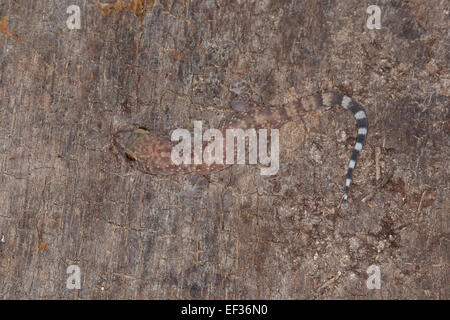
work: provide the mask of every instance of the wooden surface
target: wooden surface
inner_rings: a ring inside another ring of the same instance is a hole
[[[4,0],[0,5],[0,295],[4,299],[131,299],[177,299],[184,298],[225,299],[326,299],[449,298],[449,103],[450,99],[449,48],[449,3],[443,0],[377,1],[382,11],[380,30],[367,30],[367,3],[357,0],[335,1],[130,1],[54,1]],[[258,94],[263,104],[275,106],[319,91],[335,90],[350,95],[366,107],[369,121],[369,136],[356,169],[349,204],[340,204],[348,161],[356,136],[356,125],[350,114],[336,109],[309,116],[301,123],[290,123],[281,130],[281,168],[277,176],[263,177],[255,165],[237,166],[209,176],[151,176],[140,173],[112,146],[112,135],[120,129],[141,126],[164,132],[177,128],[192,128],[194,120],[204,120],[204,127],[216,127],[229,112],[235,86]],[[81,290],[66,289],[67,266],[76,264],[81,268]],[[81,6],[81,30],[68,30],[66,7],[74,4]],[[373,264],[381,268],[381,290],[368,290],[366,269]]]

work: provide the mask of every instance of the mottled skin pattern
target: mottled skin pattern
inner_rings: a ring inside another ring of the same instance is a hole
[[[220,130],[225,138],[226,129],[277,129],[287,122],[299,119],[306,113],[329,107],[336,106],[349,110],[355,117],[357,121],[358,131],[357,141],[348,166],[345,190],[344,201],[347,200],[353,171],[360,151],[367,135],[368,122],[364,110],[357,102],[346,96],[338,93],[329,92],[305,97],[280,107],[261,107],[253,108],[247,112],[236,113],[221,126]],[[179,142],[172,142],[168,136],[162,136],[144,129],[132,129],[118,132],[115,137],[115,143],[119,151],[137,163],[138,169],[146,173],[163,175],[180,174],[207,174],[218,171],[230,166],[226,164],[214,164],[210,165],[204,164],[176,165],[171,160],[171,150]]]

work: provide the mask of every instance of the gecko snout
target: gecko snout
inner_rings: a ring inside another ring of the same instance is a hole
[[[145,129],[141,128],[127,130],[119,131],[114,137],[114,143],[117,149],[129,159],[132,160],[137,160],[137,155],[142,153],[143,147],[146,143],[149,137],[149,131]]]
[[[114,144],[120,153],[121,153],[131,160],[136,160],[135,151],[133,147],[135,145],[136,137],[135,133],[133,132],[136,130],[122,130],[124,131],[120,131],[114,135]]]

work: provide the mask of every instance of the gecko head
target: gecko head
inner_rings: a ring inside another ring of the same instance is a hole
[[[115,134],[114,139],[114,143],[119,152],[125,155],[128,159],[133,161],[137,160],[137,155],[141,153],[143,144],[149,134],[148,130],[141,128],[136,129],[119,131],[119,132]]]

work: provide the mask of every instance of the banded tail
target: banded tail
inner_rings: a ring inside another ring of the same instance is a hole
[[[360,152],[361,151],[368,132],[368,123],[366,114],[362,106],[348,96],[338,93],[330,92],[328,93],[317,94],[300,99],[293,103],[297,112],[297,113],[313,111],[322,107],[329,107],[338,106],[351,112],[356,119],[357,123],[358,133],[356,143],[349,162],[345,185],[344,203],[347,201],[353,172]],[[292,104],[286,108],[292,108]]]

